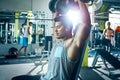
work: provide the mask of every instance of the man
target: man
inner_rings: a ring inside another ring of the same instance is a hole
[[[111,29],[110,25],[112,24],[108,21],[106,21],[105,25],[105,29],[103,30],[103,34],[107,40],[108,39],[111,40],[114,36],[114,31],[115,30]]]
[[[25,26],[25,25],[22,27],[21,32],[23,35],[23,40],[22,45],[18,51],[18,54],[24,47],[24,55],[27,56],[27,52],[28,42],[28,36],[32,34],[32,22],[29,22],[29,26]]]
[[[41,79],[37,79],[37,77],[34,77],[35,78],[33,79],[32,79],[33,77],[34,76],[21,76],[13,78],[13,80],[21,80],[19,79],[23,80],[25,80],[23,79],[28,80],[74,80],[70,78],[73,76],[72,73],[77,65],[76,64],[79,58],[79,55],[82,54],[84,46],[89,34],[91,27],[90,17],[86,6],[84,3],[78,0],[79,8],[80,12],[82,12],[81,16],[80,17],[82,21],[79,22],[81,22],[74,37],[72,35],[72,26],[73,26],[71,21],[66,17],[68,16],[59,15],[61,16],[55,16],[55,20],[54,18],[55,24],[54,29],[56,38],[59,39],[61,39],[61,42],[59,42],[55,43],[51,51],[51,53],[48,64],[48,69],[47,73],[43,76],[42,75]],[[26,77],[27,77],[26,79],[25,78]]]
[[[103,37],[103,44],[107,45],[106,48],[108,49],[105,49],[109,52],[110,52],[115,43],[114,40],[114,31],[111,27],[111,23],[108,21],[106,21],[105,24],[105,29],[103,30],[103,34],[105,38],[105,40]]]
[[[108,21],[106,21],[105,24],[105,29],[103,30],[103,34],[105,38],[106,39],[107,39],[109,43],[107,44],[111,46],[114,46],[114,31],[111,27],[111,23]],[[112,44],[113,45],[111,45],[111,44]]]
[[[33,35],[32,24],[34,23],[30,22],[29,21],[28,32],[29,40],[28,38],[30,45],[32,41],[32,33]]]
[[[22,24],[19,31],[18,44],[22,44],[20,45],[24,44],[21,42],[23,42],[23,38],[22,40],[24,33],[24,28],[25,24]]]

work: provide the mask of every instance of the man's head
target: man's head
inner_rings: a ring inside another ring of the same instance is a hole
[[[108,21],[106,21],[105,26],[105,28],[110,28],[111,23]]]
[[[67,37],[72,36],[72,29],[73,25],[71,20],[66,16],[58,16],[54,18],[55,26],[54,24],[55,28],[55,30],[54,28],[55,32],[56,38],[61,39],[65,39]]]
[[[29,22],[29,26],[32,26],[32,22]]]
[[[20,26],[23,27],[24,27],[25,24],[24,23]]]

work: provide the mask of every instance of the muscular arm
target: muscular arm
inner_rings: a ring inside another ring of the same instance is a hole
[[[23,34],[24,34],[24,28],[20,28],[20,33]]]
[[[105,36],[106,29],[103,30],[103,35]]]
[[[79,6],[80,10],[79,8],[81,15],[80,13],[81,22],[78,28],[74,38],[73,39],[68,41],[68,43],[66,43],[66,46],[68,46],[67,49],[69,58],[72,60],[76,60],[79,56],[81,52],[82,54],[83,50],[83,49],[85,45],[85,43],[89,35],[91,27],[91,23],[89,13],[87,8],[86,5],[78,0]]]
[[[32,27],[28,27],[28,34],[31,35],[32,35]]]

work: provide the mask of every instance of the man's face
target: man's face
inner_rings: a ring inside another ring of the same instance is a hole
[[[108,22],[106,28],[110,28],[110,22]]]
[[[57,39],[63,39],[65,36],[65,29],[61,22],[55,22],[55,28],[54,26],[55,35]]]
[[[30,23],[29,26],[32,26],[32,23]]]

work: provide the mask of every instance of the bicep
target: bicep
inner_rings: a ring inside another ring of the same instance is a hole
[[[67,49],[68,56],[71,61],[76,61],[82,53],[83,52],[84,44],[84,42],[79,48],[77,45],[74,41],[72,42],[71,42],[69,47]]]
[[[75,43],[78,48],[80,48],[83,44],[83,42],[84,44],[87,39],[88,39],[91,28],[91,25],[90,24],[86,25],[87,24],[82,24],[81,26],[80,24],[77,30],[77,33],[76,34],[73,42]]]
[[[106,31],[107,30],[103,30],[103,35],[105,35]]]
[[[72,60],[77,60],[80,55],[81,54],[82,54],[84,48],[87,40],[89,36],[90,30],[91,29],[90,26],[85,27],[87,26],[82,26],[80,27],[79,28],[72,42],[71,43],[71,44],[67,51],[68,51],[69,58]]]
[[[31,34],[31,29],[32,28],[28,27],[28,33]]]
[[[74,44],[70,46],[67,50],[68,56],[71,61],[74,61],[78,59],[79,52],[78,54],[79,51],[77,47],[78,46],[75,46]]]

